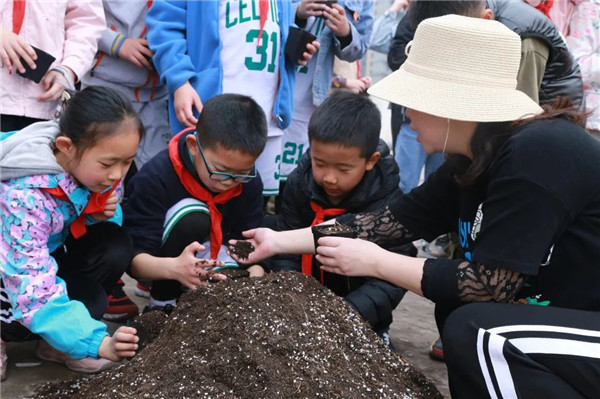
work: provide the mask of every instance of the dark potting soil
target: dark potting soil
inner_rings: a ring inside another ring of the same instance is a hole
[[[243,260],[248,258],[249,254],[253,252],[255,248],[250,242],[242,240],[235,242],[235,245],[229,245],[228,249],[231,254],[237,254],[238,258]]]
[[[44,385],[38,391],[36,399],[135,398],[285,398],[441,398],[440,393],[420,372],[387,347],[343,300],[319,284],[314,278],[293,272],[272,273],[260,279],[246,278],[218,282],[183,295],[170,317],[157,316],[155,321],[161,333],[135,357],[120,367],[86,379]]]
[[[337,223],[329,225],[313,226],[313,231],[317,231],[323,236],[337,236],[341,235],[345,236],[349,235],[350,236],[354,235],[354,231],[351,227]]]

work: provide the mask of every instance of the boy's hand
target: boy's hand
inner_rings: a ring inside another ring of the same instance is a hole
[[[10,74],[14,66],[18,72],[24,73],[25,69],[20,58],[22,57],[24,62],[32,69],[36,68],[35,60],[37,59],[37,55],[31,46],[17,35],[11,31],[0,27],[0,58],[3,64],[3,67],[8,68]]]
[[[371,87],[372,83],[372,80],[370,76],[365,76],[360,78],[360,79],[365,85],[365,90]]]
[[[255,250],[247,256],[249,258],[241,259],[235,254],[230,254],[231,257],[239,263],[246,264],[250,264],[258,262],[276,254],[274,246],[274,241],[275,243],[277,233],[269,228],[258,228],[242,232],[242,235],[247,238],[250,243],[254,246]],[[229,244],[234,246],[237,241],[238,240],[230,240]]]
[[[298,60],[297,63],[302,66],[305,66],[308,62],[318,50],[320,47],[320,43],[316,40],[311,43],[306,44],[306,50],[303,54],[303,59]]]
[[[137,333],[136,328],[125,326],[121,326],[115,332],[112,337],[105,337],[102,341],[99,348],[98,355],[102,358],[116,362],[118,362],[126,358],[134,356],[138,347],[139,336],[138,338]]]
[[[262,277],[265,275],[265,271],[263,267],[261,265],[255,264],[257,265],[253,265],[247,268],[247,270],[249,273],[249,277]]]
[[[188,81],[174,91],[174,111],[179,122],[188,127],[196,125],[198,121],[193,112],[194,106],[198,112],[201,112],[203,105],[201,100],[198,94]]]
[[[368,87],[362,79],[347,79],[346,82],[345,87],[355,93],[357,93],[365,91]]]
[[[154,69],[150,61],[154,54],[149,48],[147,40],[142,38],[126,38],[124,41],[117,55],[120,58],[128,61],[140,68],[145,68],[149,70]]]
[[[331,6],[333,7],[325,7],[325,10],[323,12],[323,16],[326,18],[325,25],[329,27],[337,37],[345,37],[349,35],[351,31],[350,24],[346,16],[344,7],[336,3]]]
[[[323,1],[315,0],[303,0],[298,6],[296,12],[296,17],[300,19],[305,20],[312,16],[316,17],[320,17],[323,15],[323,11],[328,8]]]
[[[206,285],[208,276],[207,275],[211,268],[225,266],[223,261],[196,258],[195,253],[206,248],[197,242],[193,242],[184,249],[179,257],[175,258],[175,266],[171,272],[171,279],[175,279],[188,288],[195,289],[199,286]],[[225,275],[218,273],[210,274],[211,279],[216,280],[223,280],[227,278]]]
[[[389,10],[397,13],[402,12],[400,11],[407,9],[410,4],[410,0],[395,0],[391,6],[390,6]]]
[[[104,211],[102,212],[91,213],[89,216],[98,221],[104,221],[109,219],[113,217],[116,211],[118,202],[118,196],[114,190],[109,197],[106,202]]]

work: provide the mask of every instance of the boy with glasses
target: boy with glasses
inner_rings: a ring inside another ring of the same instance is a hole
[[[135,254],[131,262],[129,273],[135,277],[153,280],[150,296],[150,309],[174,304],[185,288],[193,289],[205,283],[207,270],[216,267],[237,267],[237,263],[227,255],[226,243],[231,238],[242,238],[241,231],[260,226],[263,218],[262,193],[263,185],[255,167],[255,161],[264,149],[267,139],[267,126],[265,114],[259,105],[249,97],[235,94],[225,94],[214,97],[205,103],[195,128],[186,128],[170,140],[169,148],[153,158],[136,174],[127,187],[128,200],[124,206],[124,226],[133,239]],[[265,271],[259,264],[248,267],[251,276],[261,276]],[[217,279],[224,277],[214,274]]]

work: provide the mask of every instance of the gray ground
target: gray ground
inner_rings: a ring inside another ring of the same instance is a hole
[[[444,363],[430,359],[428,355],[429,345],[437,336],[437,332],[433,318],[433,304],[427,300],[409,293],[405,297],[396,310],[394,316],[394,322],[390,331],[392,340],[398,351],[405,359],[411,362],[425,374],[439,389],[445,396],[449,398],[446,369]],[[70,379],[79,375],[58,364],[40,360],[34,355],[35,345],[32,341],[25,343],[8,343],[9,368],[7,381],[0,383],[0,399],[17,399],[24,398],[31,394],[37,385],[50,380]],[[126,278],[126,293],[142,307],[146,304],[146,300],[133,295],[133,285],[132,280]]]

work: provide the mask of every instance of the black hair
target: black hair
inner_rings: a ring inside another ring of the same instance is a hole
[[[259,105],[250,97],[237,94],[221,94],[210,99],[204,104],[196,126],[196,130],[201,144],[205,148],[215,148],[218,144],[229,150],[235,150],[257,157],[262,153],[267,141],[267,122],[265,113]]]
[[[91,147],[102,138],[111,136],[122,122],[129,118],[133,119],[141,140],[145,134],[145,130],[131,103],[124,94],[117,90],[106,87],[96,86],[89,86],[73,95],[60,117],[59,124],[60,136],[67,136],[77,148],[77,156],[81,156],[85,150]]]
[[[478,17],[477,12],[487,5],[485,0],[446,0],[442,1],[428,0],[414,0],[410,2],[409,12],[411,24],[415,27],[425,19],[442,16],[450,14],[455,14],[465,16]]]
[[[367,94],[363,93],[356,94],[348,91],[336,91],[326,98],[324,102],[315,109],[309,121],[308,134],[310,142],[316,140],[325,143],[336,143],[344,147],[360,147],[362,157],[369,159],[376,150],[379,141],[381,126],[381,115],[377,107],[369,98]]]
[[[476,183],[486,172],[501,146],[524,125],[534,121],[561,118],[568,120],[584,128],[586,119],[589,114],[583,113],[566,97],[558,97],[549,103],[542,105],[543,113],[532,117],[510,122],[494,122],[478,123],[470,144],[470,149],[472,156],[472,161],[461,155],[449,155],[448,159],[457,166],[458,173],[456,179],[461,185],[466,186]]]

